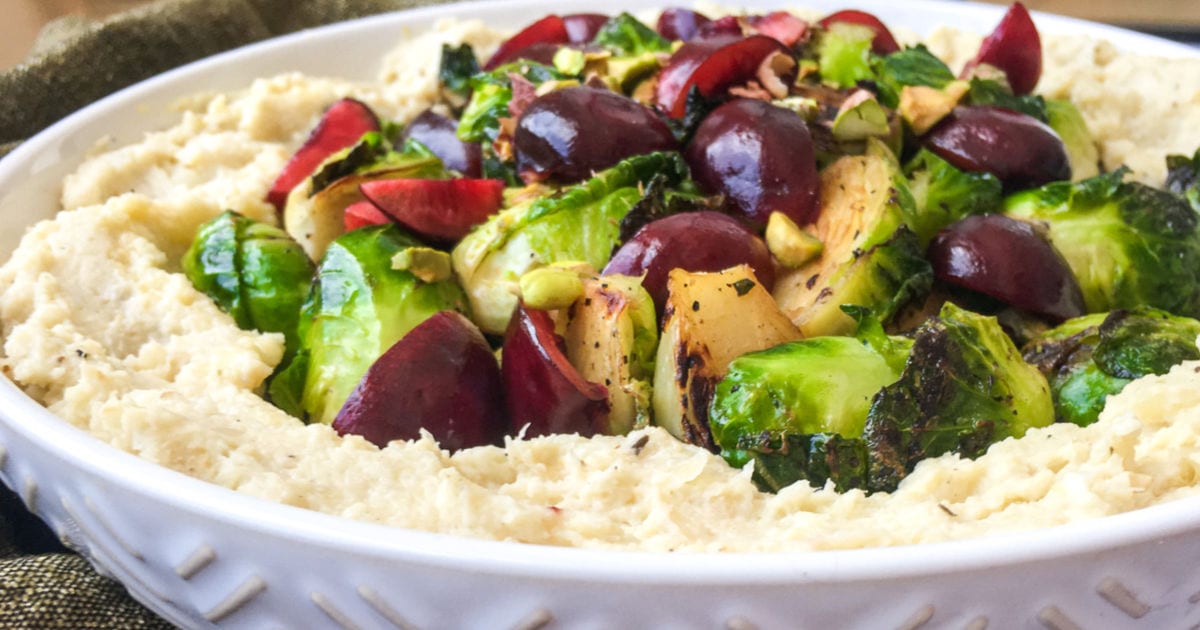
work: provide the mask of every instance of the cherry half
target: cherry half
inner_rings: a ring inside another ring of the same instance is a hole
[[[1039,33],[1027,9],[1019,2],[1014,2],[994,30],[982,43],[976,57],[964,66],[963,77],[969,76],[973,69],[981,63],[986,63],[1004,71],[1010,86],[1016,95],[1030,94],[1038,82],[1042,71],[1042,49]]]
[[[1086,312],[1082,292],[1076,278],[1064,257],[1034,225],[1002,215],[971,215],[938,232],[930,244],[927,255],[938,280],[983,294],[1015,307],[1055,321],[1060,321],[1082,315]]]
[[[467,318],[453,311],[442,311],[430,317],[407,333],[373,363],[337,415],[332,426],[341,435],[356,434],[381,447],[393,440],[417,440],[422,428],[432,434],[441,446],[451,451],[482,445],[499,445],[507,428],[504,410],[500,370],[489,346],[479,329]]]
[[[511,433],[515,434],[525,427],[527,437],[565,433],[575,433],[587,437],[600,433],[607,424],[609,409],[608,393],[605,386],[585,380],[567,358],[562,337],[555,333],[554,322],[546,311],[528,308],[521,302],[509,323],[502,349],[501,372]]]

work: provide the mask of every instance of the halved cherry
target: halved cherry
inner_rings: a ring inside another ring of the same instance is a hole
[[[928,256],[936,277],[941,281],[986,295],[1023,310],[1057,321],[1079,316],[1086,312],[1082,293],[1077,280],[1066,260],[1034,225],[1002,215],[973,215],[965,218],[940,231],[929,245]]]
[[[473,226],[481,223],[501,207],[504,184],[501,180],[459,178],[444,180],[414,179],[387,179],[365,182],[359,186],[362,194],[384,213],[400,224],[421,236],[439,242],[454,242],[465,236]]]
[[[741,19],[734,15],[728,15],[716,19],[700,26],[694,38],[695,39],[703,39],[720,36],[731,35],[739,36],[744,35]]]
[[[964,67],[963,76],[967,77],[978,64],[987,64],[1003,70],[1014,93],[1018,95],[1030,94],[1040,79],[1042,64],[1042,51],[1039,33],[1027,9],[1019,2],[1015,2],[1007,11],[995,29],[982,43],[976,57]]]
[[[457,171],[467,177],[477,177],[481,176],[482,153],[480,144],[471,142],[465,142],[457,137],[457,122],[445,116],[440,115],[431,110],[426,110],[407,124],[402,133],[401,140],[413,139],[422,143],[440,159],[446,168]]]
[[[697,36],[703,26],[713,21],[704,14],[689,9],[679,8],[667,8],[659,16],[656,23],[656,31],[666,39],[688,41]]]
[[[508,424],[504,416],[502,383],[496,359],[483,335],[469,319],[453,311],[442,311],[428,318],[400,339],[373,363],[337,415],[332,426],[341,435],[356,434],[381,447],[393,440],[419,439],[421,429],[429,430],[442,447],[452,451],[482,445],[500,445]]]
[[[974,172],[989,172],[997,176],[1008,190],[1036,187],[1052,181],[1071,179],[1071,169],[1064,142],[1052,128],[1029,115],[997,106],[958,106],[919,140],[923,145],[959,169]]]
[[[900,51],[900,47],[889,29],[875,15],[859,10],[848,9],[835,12],[821,19],[818,23],[823,28],[828,28],[831,24],[840,22],[855,24],[868,27],[874,31],[875,35],[872,41],[872,51],[881,55],[885,55]]]
[[[601,14],[580,13],[566,15],[562,17],[567,36],[568,43],[577,44],[586,44],[592,42],[599,30],[608,21],[609,17]]]
[[[790,48],[794,46],[808,35],[809,23],[786,11],[775,11],[764,15],[755,15],[747,17],[746,22],[757,33],[774,38]]]
[[[758,69],[765,59],[776,52],[790,56],[790,50],[778,40],[764,35],[754,35],[747,37],[725,35],[704,39],[699,39],[686,43],[674,53],[660,74],[655,97],[656,105],[672,117],[678,118],[684,115],[687,95],[692,86],[697,86],[701,94],[707,97],[715,96],[727,88],[744,83],[756,77]],[[794,77],[784,77],[784,84],[790,84]]]
[[[345,209],[343,219],[345,232],[351,231],[363,227],[391,223],[392,219],[371,202],[364,200],[352,204]]]
[[[500,46],[482,68],[487,72],[507,62],[520,58],[520,53],[525,49],[536,44],[561,44],[569,42],[569,36],[566,26],[562,17],[552,14],[544,17],[528,26],[504,42]]]
[[[529,437],[562,433],[577,433],[585,437],[600,433],[606,424],[609,408],[607,390],[603,385],[587,381],[567,359],[562,338],[555,333],[553,321],[546,311],[528,308],[523,304],[519,304],[507,329],[502,352],[501,372],[505,395],[505,401],[512,432],[516,433],[528,424],[525,435]]]
[[[267,199],[277,210],[282,211],[291,190],[309,176],[329,156],[358,142],[365,133],[380,130],[379,119],[366,104],[351,98],[343,98],[328,108],[306,141],[290,159],[269,190]]]

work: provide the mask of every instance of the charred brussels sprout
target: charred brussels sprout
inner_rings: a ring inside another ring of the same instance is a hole
[[[868,27],[847,22],[835,22],[822,32],[817,41],[818,64],[823,82],[838,88],[854,87],[859,81],[873,78],[870,61],[870,54],[875,31]]]
[[[1078,279],[1089,312],[1102,312],[1145,305],[1185,316],[1200,316],[1200,237],[1197,214],[1184,199],[1170,192],[1123,180],[1126,171],[1122,169],[1077,183],[1058,182],[1010,196],[1005,203],[1005,214],[1020,219],[1040,222],[1047,226],[1050,241],[1063,255]]]
[[[839,490],[863,486],[867,458],[861,436],[872,400],[881,388],[899,379],[912,342],[906,338],[886,336],[878,320],[855,308],[860,324],[854,337],[820,337],[798,340],[741,356],[730,363],[727,375],[716,386],[709,414],[713,437],[725,458],[736,467],[755,460],[755,480],[761,485],[774,491],[803,478],[818,487],[831,479]]]
[[[994,318],[980,316],[947,303],[936,318],[929,319],[910,339],[886,336],[878,322],[856,309],[848,310],[861,321],[855,337],[805,339],[731,361],[729,374],[718,384],[710,412],[714,437],[727,460],[738,466],[754,460],[756,483],[768,490],[776,490],[802,479],[819,486],[831,480],[837,489],[863,488],[869,491],[892,491],[920,460],[949,453],[976,458],[993,443],[1053,422],[1053,408],[1047,381],[1035,367],[1026,364]]]
[[[905,171],[910,179],[910,188],[916,203],[916,210],[910,226],[923,246],[941,229],[969,215],[994,213],[1002,209],[1003,199],[1002,184],[994,175],[984,172],[967,172],[960,170],[930,151],[922,149],[905,165]]]
[[[243,328],[282,333],[285,337],[288,355],[298,346],[296,328],[301,306],[308,293],[314,266],[300,246],[279,228],[252,220],[232,211],[226,211],[202,225],[182,261],[183,271],[195,287],[209,296]]]
[[[500,135],[500,119],[510,117],[509,104],[513,96],[512,75],[520,76],[536,85],[547,81],[567,79],[571,77],[549,66],[526,60],[505,64],[488,72],[482,72],[471,77],[468,83],[471,95],[460,117],[457,133],[461,140],[471,142],[492,142]]]
[[[916,331],[908,360],[900,380],[882,389],[872,402],[863,434],[870,458],[868,489],[889,492],[922,459],[953,452],[969,458],[979,456],[994,442],[1023,435],[1029,429],[1050,424],[1054,417],[1050,389],[1044,376],[1034,367],[1024,362],[1018,350],[993,317],[982,316],[946,303],[937,317],[929,320]]]
[[[1196,341],[1200,333],[1200,321],[1172,315],[1156,309],[1143,308],[1131,310],[1120,310],[1105,314],[1094,314],[1070,320],[1040,336],[1024,348],[1024,358],[1036,366],[1048,379],[1054,399],[1056,420],[1085,426],[1095,422],[1109,395],[1118,393],[1133,379],[1152,374],[1164,374],[1182,361],[1200,359]]]
[[[290,411],[285,401],[297,401],[301,412],[311,422],[330,423],[371,364],[407,332],[437,312],[444,310],[465,311],[465,300],[460,287],[451,281],[424,282],[408,271],[393,269],[393,258],[404,250],[421,245],[394,225],[368,227],[346,233],[331,243],[318,267],[312,290],[304,306],[300,323],[301,351],[281,376],[271,393],[277,404]]]
[[[628,13],[622,13],[606,21],[595,36],[592,43],[603,47],[622,57],[636,56],[645,53],[671,53],[671,42],[638,20]]]
[[[1200,148],[1190,158],[1183,155],[1172,155],[1167,157],[1167,165],[1168,173],[1166,181],[1167,190],[1184,197],[1196,211],[1200,213]]]
[[[855,322],[840,308],[847,304],[869,308],[885,323],[905,305],[924,296],[932,285],[932,271],[917,237],[907,225],[917,210],[904,176],[890,154],[842,157],[821,172],[819,195],[821,210],[816,222],[802,227],[823,242],[822,254],[802,266],[789,270],[776,280],[773,294],[783,311],[807,337],[835,334],[846,335],[855,331]]]
[[[630,158],[577,185],[504,209],[466,236],[452,252],[454,268],[467,292],[476,321],[484,332],[498,334],[503,332],[517,301],[516,295],[519,279],[526,271],[555,262],[584,261],[596,269],[603,268],[619,239],[621,221],[642,197],[642,188],[657,175],[662,173],[673,184],[682,180],[688,171],[686,165],[677,153],[651,153]]]

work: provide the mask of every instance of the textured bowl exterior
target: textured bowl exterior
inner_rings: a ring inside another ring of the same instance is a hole
[[[101,571],[121,581],[135,597],[178,626],[189,628],[785,628],[1190,628],[1200,623],[1200,500],[1186,500],[1117,516],[986,539],[886,549],[784,554],[651,554],[564,549],[475,540],[376,526],[262,501],[163,469],[106,445],[52,415],[0,377],[0,479]],[[118,145],[136,140],[143,131],[171,124],[170,101],[199,89],[235,89],[255,77],[291,70],[346,76],[345,59],[376,59],[389,48],[402,28],[422,29],[443,16],[480,17],[492,23],[519,26],[544,13],[586,12],[596,7],[579,0],[552,3],[526,0],[445,6],[372,18],[309,31],[214,57],[135,86],[71,116],[0,161],[0,259],[7,258],[25,227],[54,213],[60,182],[99,137],[110,135]],[[855,5],[919,32],[936,22],[987,32],[996,22],[1003,8],[954,3],[861,1]],[[1196,52],[1167,42],[1067,19],[1037,16],[1043,31],[1088,31],[1140,52],[1182,56]],[[624,0],[603,10],[637,9],[635,2]],[[812,1],[813,7],[841,8],[841,3]],[[357,68],[358,78],[369,78],[372,68]]]

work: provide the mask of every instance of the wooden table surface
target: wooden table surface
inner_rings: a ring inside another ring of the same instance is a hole
[[[1031,9],[1144,28],[1167,33],[1200,33],[1200,0],[1023,0]],[[70,14],[99,18],[135,5],[145,3],[149,0],[0,0],[5,17],[0,23],[0,69],[8,68],[18,63],[27,53],[42,26],[54,18]],[[998,4],[1009,4],[1010,0],[985,0]],[[675,1],[671,4],[688,5],[690,0]],[[853,4],[853,0],[846,0],[848,6]],[[797,4],[803,4],[803,0],[796,0]],[[736,0],[727,3],[737,5]]]

